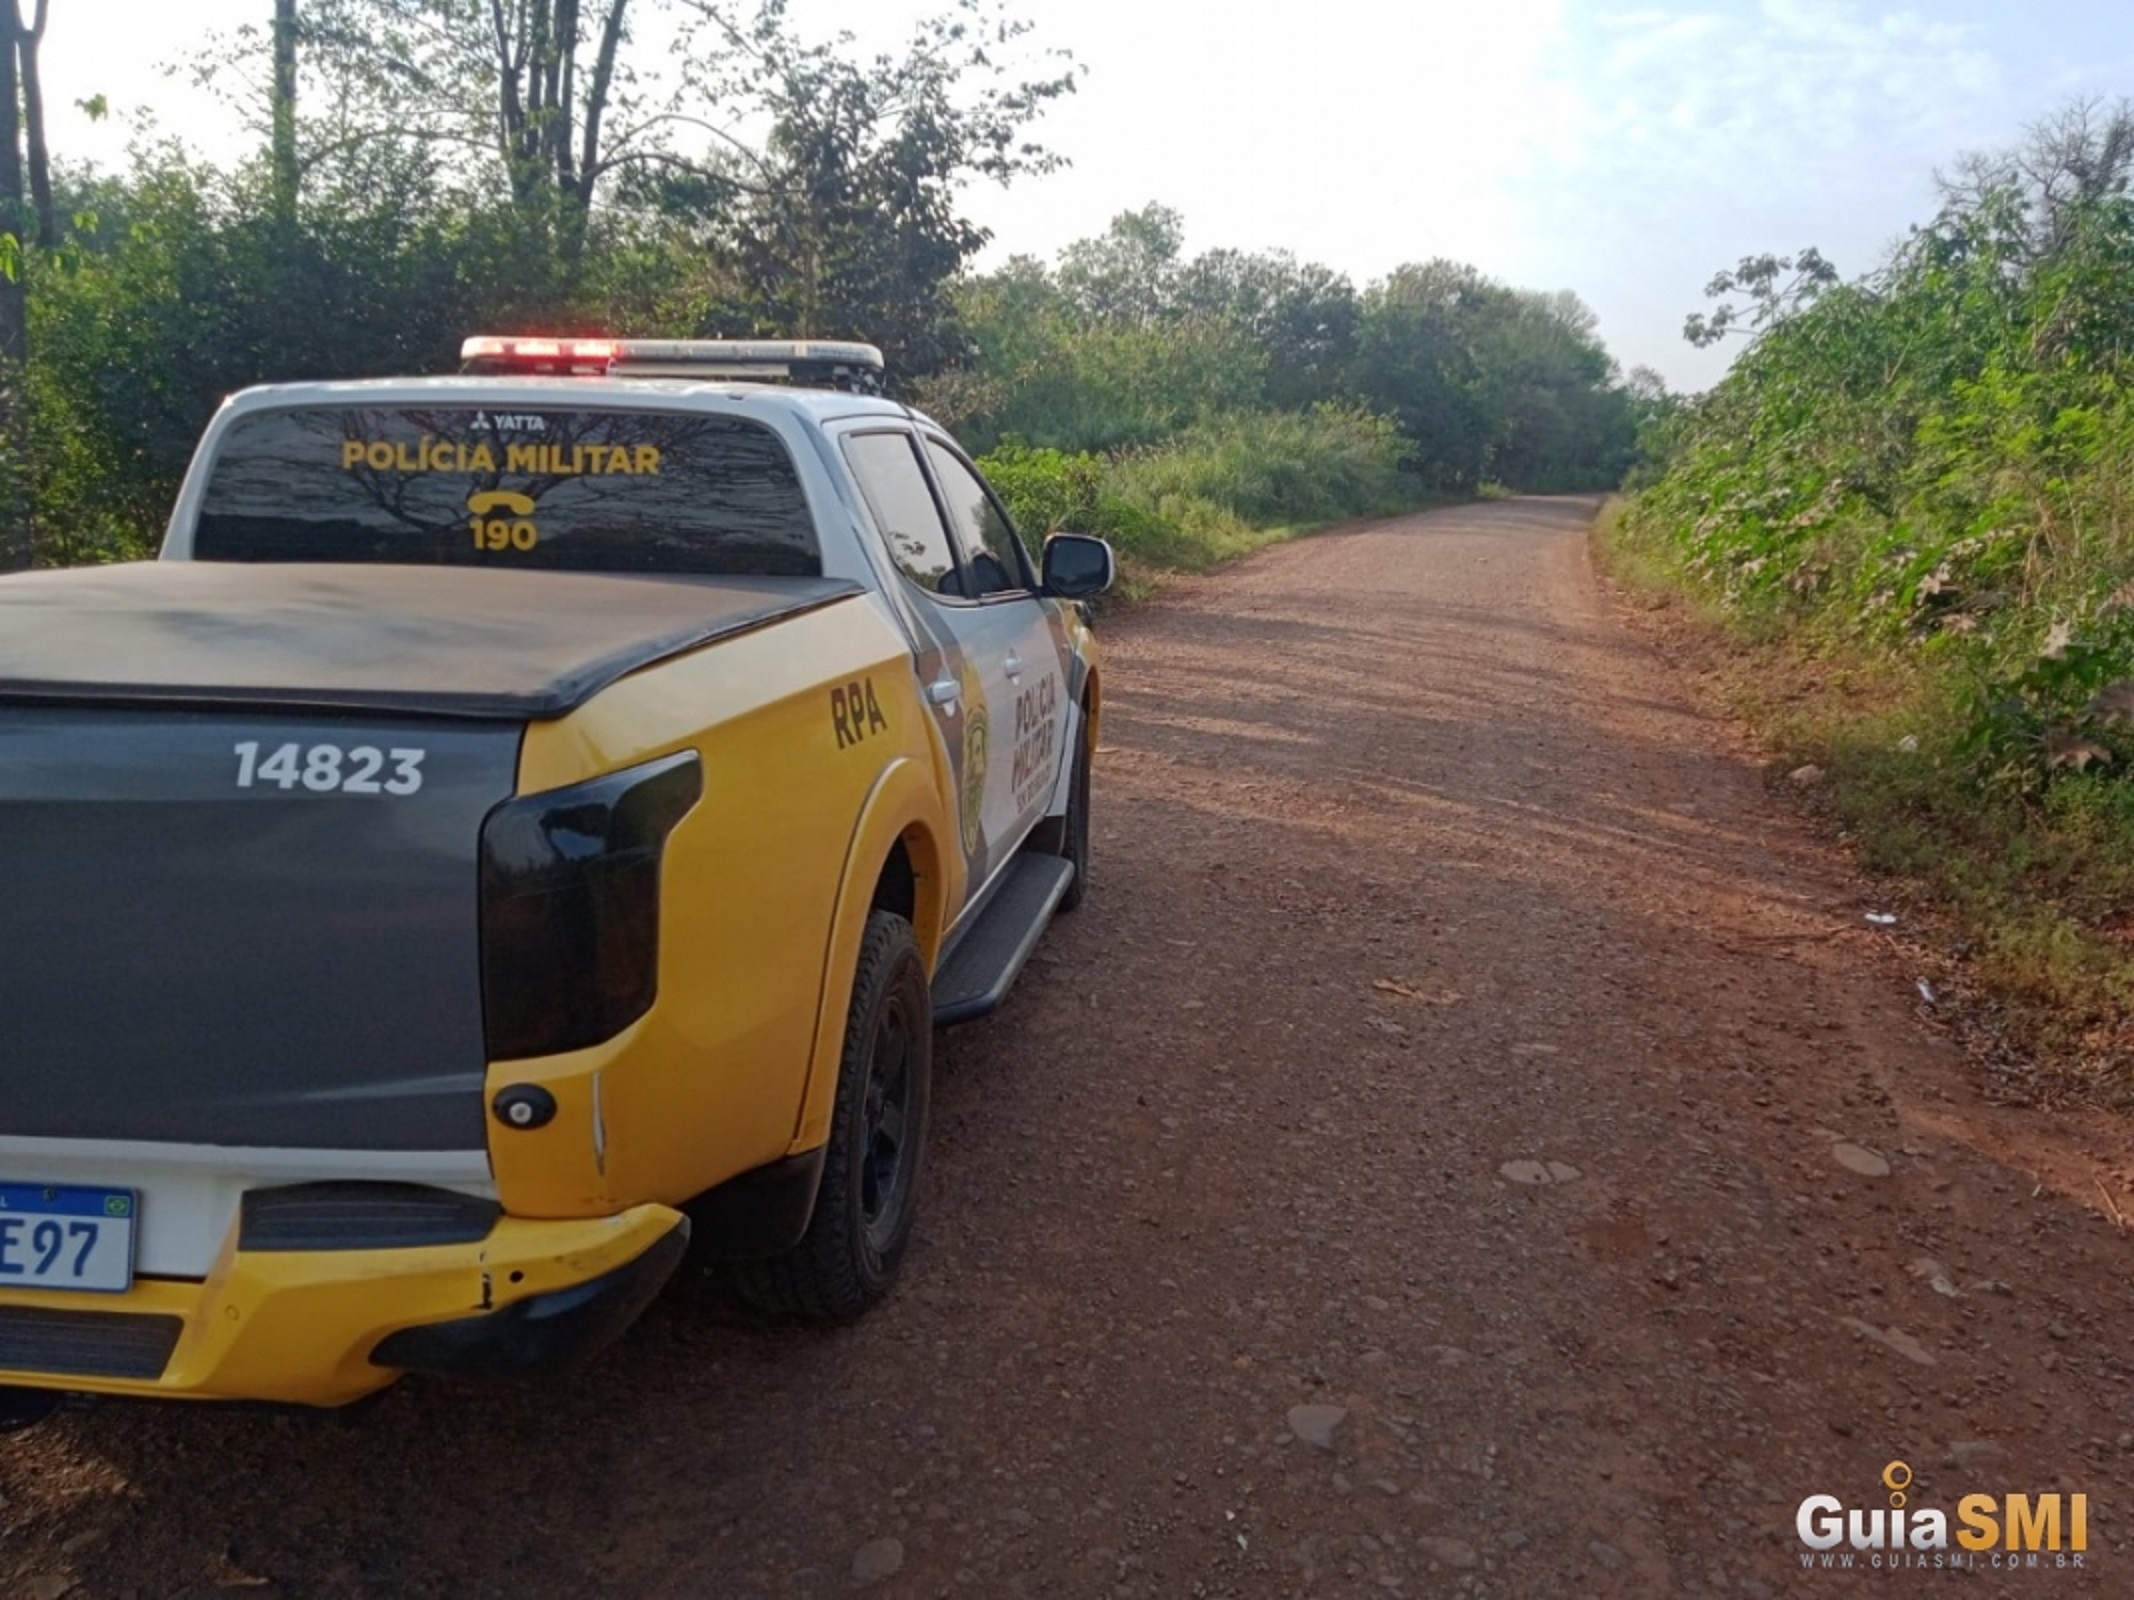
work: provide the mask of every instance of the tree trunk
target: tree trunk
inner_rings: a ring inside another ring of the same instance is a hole
[[[629,0],[607,0],[596,29],[588,27],[582,0],[525,0],[508,8],[504,0],[486,0],[496,88],[496,129],[516,208],[555,243],[567,278],[575,279],[582,258],[592,197],[601,175],[602,124],[613,89]],[[598,31],[587,73],[581,81],[576,55],[591,31]]]
[[[530,158],[528,146],[539,107],[539,63],[531,60],[530,19],[516,5],[508,15],[502,0],[489,0],[497,90],[497,129],[500,150],[514,204],[524,214],[534,210],[539,194],[537,158]],[[532,67],[530,87],[521,83],[521,73]]]
[[[0,572],[24,570],[32,564],[34,551],[27,468],[27,417],[23,380],[28,346],[23,244],[30,219],[25,201],[21,138],[21,79],[18,66],[30,41],[15,0],[0,5],[0,110],[0,231],[8,236],[10,259],[0,277]]]
[[[45,125],[39,54],[48,18],[48,0],[37,0],[33,23],[22,41],[20,56],[24,123],[26,135],[30,194],[36,212],[38,244],[44,249],[55,248],[60,239],[52,188]]]
[[[564,240],[565,259],[574,275],[583,254],[594,193],[601,177],[603,122],[612,90],[618,50],[624,31],[628,0],[609,0],[587,88],[582,123],[582,151],[573,180],[563,186],[566,232]],[[578,18],[576,3],[572,0],[571,15],[574,26]]]
[[[559,114],[551,132],[550,159],[559,184],[568,194],[575,186],[575,137],[573,123],[576,99],[575,68],[580,26],[578,0],[556,0],[554,29],[559,55],[555,84],[555,101]]]
[[[555,81],[553,70],[553,42],[550,29],[552,0],[531,0],[525,8],[527,34],[525,102],[526,123],[516,158],[527,165],[529,181],[534,181],[545,165],[549,124],[554,111],[553,96]]]
[[[286,224],[295,221],[300,187],[296,122],[298,75],[297,0],[275,0],[272,33],[273,77],[271,89],[271,158],[273,201],[277,218]]]

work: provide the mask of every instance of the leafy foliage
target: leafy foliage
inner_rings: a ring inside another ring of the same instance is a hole
[[[1409,468],[1433,488],[1468,489],[1488,477],[1533,491],[1608,486],[1618,482],[1634,456],[1639,409],[1596,335],[1593,314],[1573,296],[1512,290],[1452,261],[1405,266],[1360,293],[1340,274],[1281,252],[1254,254],[1222,249],[1184,260],[1182,217],[1154,204],[1116,217],[1105,235],[1069,246],[1055,268],[1025,257],[967,285],[960,305],[975,357],[966,368],[942,376],[923,392],[928,403],[987,440],[1019,439],[1073,451],[1131,449],[1233,412],[1364,408],[1392,419],[1406,442]]]
[[[144,555],[157,537],[200,429],[225,394],[253,382],[449,370],[464,331],[519,293],[525,250],[508,207],[456,219],[444,211],[409,217],[398,192],[361,185],[308,207],[293,238],[271,217],[259,172],[231,179],[165,151],[149,153],[131,179],[74,180],[69,197],[76,231],[60,250],[33,260],[30,385],[40,558],[49,563]]]
[[[864,337],[885,348],[893,392],[914,397],[992,458],[1035,527],[1072,524],[1113,535],[1143,565],[1199,565],[1268,529],[1393,508],[1431,488],[1596,486],[1620,475],[1641,413],[1575,298],[1516,292],[1450,262],[1407,268],[1360,292],[1341,274],[1282,252],[1184,254],[1184,219],[1152,204],[1045,264],[1021,258],[980,276],[969,268],[988,238],[962,204],[970,183],[1022,181],[1059,165],[1031,129],[1079,77],[1070,58],[1036,51],[1003,0],[947,0],[896,49],[863,58],[847,36],[809,39],[775,0],[277,0],[259,26],[212,43],[200,72],[259,115],[260,158],[231,172],[200,164],[175,145],[144,145],[125,175],[60,170],[56,237],[23,247],[19,261],[36,351],[24,373],[25,444],[0,456],[29,465],[36,559],[48,563],[138,556],[151,550],[201,427],[223,395],[254,382],[449,370],[466,331]],[[669,68],[641,76],[631,40],[655,32],[669,43]]]
[[[1692,573],[1736,613],[1766,628],[1802,629],[1928,660],[1964,688],[1957,738],[1980,781],[2036,793],[2059,772],[2083,772],[2120,753],[2090,707],[2094,695],[2133,672],[2134,484],[2127,472],[2134,414],[2122,391],[2134,340],[2134,215],[2125,188],[2134,119],[2084,112],[2042,127],[2022,153],[1967,161],[1938,215],[1865,279],[1840,284],[1817,255],[1756,258],[1713,282],[1715,296],[1748,289],[1756,308],[1744,316],[1723,307],[1701,328],[1752,327],[1755,341],[1723,384],[1675,420],[1670,468],[1640,499],[1632,520],[1665,534]]]
[[[1258,532],[1396,511],[1417,504],[1420,489],[1402,466],[1405,445],[1389,422],[1366,412],[1323,406],[1306,413],[1238,413],[1194,425],[1162,443],[1110,457],[1006,444],[980,460],[989,480],[1001,493],[1018,525],[1035,538],[1061,529],[1099,534],[1111,539],[1129,563],[1147,568],[1197,570],[1250,546]]]
[[[1416,446],[1416,466],[1427,483],[1465,489],[1487,479],[1534,491],[1591,488],[1618,483],[1630,463],[1636,435],[1629,398],[1595,333],[1596,318],[1574,295],[1511,290],[1462,264],[1441,260],[1401,267],[1365,294],[1359,318],[1356,391],[1365,402],[1395,417]]]
[[[1691,321],[1691,335],[1745,329],[1752,340],[1727,379],[1701,400],[1656,414],[1646,435],[1665,463],[1626,513],[1624,538],[1665,561],[1747,635],[1882,688],[1885,706],[1872,710],[1823,696],[1810,752],[1889,864],[1921,872],[1977,914],[1977,935],[2012,995],[2037,1002],[2047,1033],[2077,1016],[2134,1017],[2134,985],[2098,975],[2123,969],[2124,895],[2134,854],[2134,416],[2126,382],[2134,373],[2134,108],[2084,102],[2055,114],[2012,150],[1965,158],[1942,182],[1941,209],[1865,277],[1842,283],[1813,255],[1756,258],[1713,283],[1715,297],[1749,295],[1747,305]],[[2111,1050],[2134,1062],[2134,1023]]]
[[[966,353],[950,296],[951,286],[989,236],[959,211],[959,190],[974,178],[1003,184],[1056,170],[1059,158],[1026,138],[1028,123],[1077,84],[1072,65],[1016,82],[1001,64],[1031,27],[978,0],[955,0],[948,11],[919,23],[903,55],[854,60],[848,35],[826,43],[803,43],[786,23],[784,0],[765,0],[746,29],[727,23],[719,7],[691,0],[688,8],[713,21],[726,48],[702,74],[707,100],[762,120],[769,131],[758,150],[729,145],[708,186],[693,174],[696,197],[721,202],[700,213],[711,258],[729,273],[748,330],[819,337],[863,334],[883,348],[903,382],[934,372]],[[664,189],[667,215],[693,182]]]
[[[1391,421],[1366,411],[1323,403],[1306,412],[1243,413],[1189,427],[1160,447],[1128,454],[1120,460],[1112,480],[1123,499],[1159,513],[1180,501],[1212,503],[1255,525],[1314,523],[1395,510],[1416,499],[1416,485],[1402,467],[1406,446]]]

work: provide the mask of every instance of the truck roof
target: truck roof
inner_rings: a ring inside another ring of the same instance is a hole
[[[425,402],[539,407],[566,404],[579,408],[685,408],[694,403],[728,414],[801,416],[819,423],[852,416],[914,417],[919,414],[897,401],[836,390],[791,387],[751,381],[577,376],[459,375],[272,384],[251,387],[229,397],[228,412],[321,405],[419,405]]]

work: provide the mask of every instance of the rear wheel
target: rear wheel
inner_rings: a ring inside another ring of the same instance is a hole
[[[904,918],[880,911],[870,914],[856,971],[822,1180],[810,1224],[799,1243],[779,1258],[740,1266],[737,1285],[751,1301],[768,1310],[808,1321],[845,1323],[861,1315],[887,1292],[899,1270],[914,1218],[930,1100],[932,1011],[927,973],[911,927]]]

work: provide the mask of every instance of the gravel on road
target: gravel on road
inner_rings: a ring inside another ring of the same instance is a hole
[[[2089,1548],[2080,1569],[1971,1573],[1962,1594],[2134,1595],[2134,1361],[2128,1353],[2127,1133],[2100,1115],[2022,1113],[1988,1103],[1853,872],[1741,742],[1616,613],[1585,560],[1592,501],[1518,500],[1369,524],[1282,546],[1109,620],[1093,893],[1052,931],[1005,1009],[943,1041],[928,1192],[902,1289],[857,1328],[801,1335],[754,1319],[696,1270],[592,1368],[497,1392],[412,1382],[345,1416],[107,1406],[0,1443],[0,1595],[503,1597],[1759,1596],[1852,1592],[1858,1577],[1803,1568],[1795,1507],[1818,1492],[1865,1511],[1889,1506],[1888,1464],[1911,1468],[1910,1505],[1953,1510],[1965,1493],[2087,1494]]]

